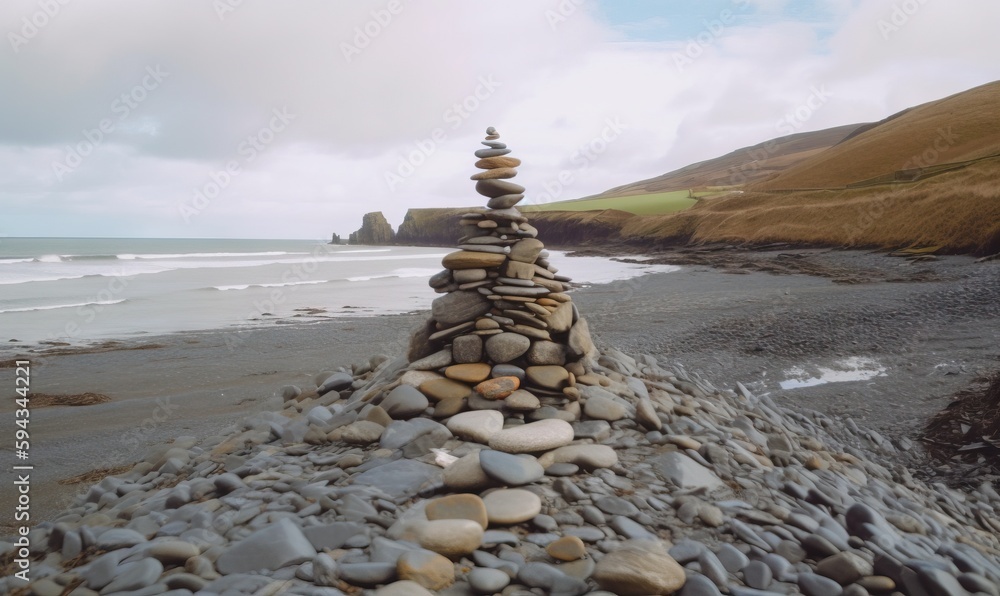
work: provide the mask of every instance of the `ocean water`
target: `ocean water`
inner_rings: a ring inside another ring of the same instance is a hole
[[[351,317],[402,313],[428,309],[436,294],[427,286],[428,277],[441,270],[440,259],[454,248],[340,246],[305,240],[0,238],[0,341],[40,342],[124,338],[145,334],[229,328],[240,326],[312,321],[332,317]],[[649,273],[676,270],[672,266],[627,264],[596,257],[569,258],[554,250],[549,260],[577,283],[601,284]]]

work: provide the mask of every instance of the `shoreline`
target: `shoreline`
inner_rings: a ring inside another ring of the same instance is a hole
[[[648,353],[697,373],[723,388],[740,382],[784,405],[800,406],[855,419],[891,438],[911,437],[929,417],[944,407],[950,396],[997,363],[1000,340],[1000,309],[981,292],[997,285],[1000,263],[978,264],[957,256],[919,265],[927,277],[906,282],[887,282],[905,263],[862,251],[811,254],[798,259],[815,259],[823,266],[878,273],[885,281],[838,283],[828,277],[800,274],[779,276],[749,269],[736,274],[704,265],[574,290],[574,300],[588,319],[598,344],[631,353]],[[241,331],[238,345],[226,344],[227,329],[142,337],[137,343],[155,343],[161,347],[34,355],[32,391],[50,394],[96,393],[111,396],[111,402],[88,406],[39,408],[31,412],[38,487],[52,495],[50,504],[40,499],[33,511],[41,521],[58,512],[83,485],[62,485],[57,482],[118,461],[108,455],[128,451],[134,462],[150,448],[186,434],[206,438],[256,412],[281,406],[280,388],[291,383],[308,390],[318,372],[365,362],[374,354],[404,355],[410,332],[426,317],[425,313],[325,320],[311,323],[263,326]],[[870,379],[781,390],[782,373],[798,365],[808,374],[854,355],[875,358],[886,371]],[[904,307],[922,303],[926,312],[907,315]],[[906,336],[916,320],[926,323],[919,333]]]

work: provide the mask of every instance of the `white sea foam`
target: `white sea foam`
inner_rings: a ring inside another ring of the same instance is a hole
[[[117,304],[127,301],[125,299],[115,300],[97,301],[78,303],[53,305],[39,306],[20,308],[4,309],[0,310],[0,314],[22,312],[27,312],[62,309],[69,308],[75,308],[89,306],[103,306]]]
[[[115,257],[120,260],[152,259],[173,259],[196,258],[220,258],[243,257],[275,256],[298,255],[306,255],[311,253],[301,252],[270,251],[266,252],[228,252],[206,253],[185,253],[163,254],[156,253],[146,254],[119,254]]]
[[[826,367],[818,366],[809,371],[802,367],[797,366],[783,372],[789,378],[779,383],[780,387],[785,390],[809,387],[830,383],[869,380],[886,374],[887,369],[877,360],[865,357],[851,357],[834,362],[833,367]]]
[[[307,280],[301,281],[279,283],[249,284],[241,284],[221,286],[213,286],[213,289],[222,291],[241,290],[245,290],[251,288],[267,288],[282,287],[304,285],[312,285],[328,283],[330,280]]]
[[[400,278],[429,277],[439,272],[439,269],[411,268],[401,268],[385,274],[380,275],[348,277],[347,281],[353,282],[368,281],[379,279]]]

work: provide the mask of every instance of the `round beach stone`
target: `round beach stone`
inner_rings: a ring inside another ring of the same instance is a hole
[[[371,421],[361,420],[352,423],[348,425],[334,430],[328,435],[331,440],[339,440],[349,444],[364,445],[370,444],[379,441],[386,427]]]
[[[622,544],[620,548],[604,556],[597,564],[592,578],[604,589],[622,596],[634,596],[654,594],[672,594],[680,589],[684,584],[686,579],[684,569],[666,553],[659,541],[631,540]]]
[[[505,254],[489,253],[463,250],[451,253],[445,256],[442,260],[442,264],[445,268],[454,270],[465,269],[473,269],[497,267],[502,264],[506,259]],[[484,221],[479,223],[491,223],[495,226],[495,222],[488,222]]]
[[[540,401],[536,396],[526,390],[518,389],[505,398],[504,402],[509,409],[517,411],[530,411],[537,410],[540,406]]]
[[[538,340],[533,343],[526,356],[530,364],[535,365],[563,365],[566,361],[566,349],[564,345],[555,342],[543,340]]]
[[[442,379],[434,379],[420,384],[419,391],[428,397],[436,401],[452,398],[460,398],[468,396],[472,391],[468,385],[451,379],[444,378]]]
[[[436,403],[432,414],[436,418],[447,418],[455,415],[465,410],[468,404],[466,398],[449,398]]]
[[[374,591],[373,596],[432,596],[434,594],[416,582],[409,580],[399,580],[383,586]]]
[[[452,561],[438,553],[427,550],[411,550],[403,553],[397,561],[397,575],[399,579],[412,581],[429,590],[435,591],[444,589],[452,585],[455,581],[455,570]]]
[[[507,363],[518,358],[527,352],[531,346],[531,340],[521,334],[508,332],[493,335],[488,338],[485,343],[485,350],[488,358],[493,362],[497,364]]]
[[[488,524],[488,518],[484,502],[478,495],[470,494],[456,494],[434,499],[428,502],[425,511],[428,520],[449,519],[464,519],[474,521],[486,529]]]
[[[488,277],[486,269],[461,269],[450,273],[456,283],[462,284],[465,283],[471,283],[484,280]]]
[[[534,238],[525,238],[520,240],[511,246],[511,250],[508,256],[512,261],[516,261],[524,263],[535,263],[540,253],[544,249],[544,244],[540,241]]]
[[[593,395],[588,397],[584,405],[583,411],[589,418],[608,421],[615,421],[623,419],[628,416],[628,410],[624,405],[610,398],[605,397],[601,395]]]
[[[452,342],[452,346],[451,351],[454,362],[459,363],[477,363],[482,360],[483,350],[483,342],[482,338],[476,335],[464,335],[455,338]],[[479,328],[479,322],[478,320],[475,327]],[[489,319],[479,319],[483,320],[489,321]]]
[[[543,388],[555,390],[560,390],[567,385],[569,377],[569,373],[563,366],[553,365],[546,365],[544,366],[530,366],[525,369],[527,379],[530,383]]]
[[[476,320],[474,319],[486,313],[491,309],[492,305],[483,295],[475,291],[454,291],[437,298],[433,301],[431,310],[433,319],[445,327]]]
[[[478,490],[490,486],[493,482],[481,468],[479,460],[479,450],[460,458],[445,468],[443,474],[444,485],[454,490]]]
[[[400,385],[392,390],[380,404],[383,410],[393,419],[408,419],[421,414],[428,407],[429,403],[427,397],[413,386],[407,385]]]
[[[496,197],[509,194],[522,194],[526,190],[523,186],[505,180],[491,179],[487,180],[478,180],[475,187],[477,193],[490,198]]]
[[[524,369],[511,364],[497,364],[492,368],[491,376],[494,378],[506,376],[510,376],[517,377],[523,385],[526,377]]]
[[[491,438],[503,429],[504,417],[501,412],[494,410],[474,410],[454,415],[446,424],[447,428],[455,435],[465,440],[469,440],[484,444],[488,444]]]
[[[481,450],[480,455],[480,466],[487,475],[500,483],[509,486],[521,486],[532,483],[540,479],[544,474],[544,469],[532,455],[516,455],[494,450]]]
[[[492,436],[489,443],[492,449],[509,453],[530,453],[555,449],[565,446],[573,441],[574,435],[573,427],[566,421],[559,419],[547,419],[527,424],[504,429]]]
[[[447,378],[460,381],[467,383],[479,383],[490,377],[491,369],[490,365],[484,363],[476,362],[477,363],[456,364],[445,369],[444,373]]]
[[[477,567],[468,573],[467,578],[470,585],[475,593],[483,595],[490,595],[498,593],[502,591],[509,585],[511,578],[506,572],[497,569],[482,567]]]
[[[422,547],[448,557],[459,557],[469,555],[481,546],[484,531],[482,526],[477,522],[466,519],[441,519],[429,521],[418,528],[418,543]]]
[[[486,509],[489,523],[500,525],[511,525],[528,521],[540,513],[541,509],[541,499],[534,493],[521,489],[500,489],[487,494],[483,499]]]
[[[486,380],[476,385],[474,389],[477,394],[487,399],[494,400],[502,400],[508,396],[519,387],[520,383],[519,378],[510,376],[512,377],[499,377]],[[489,370],[489,365],[483,364]]]
[[[546,552],[552,557],[561,561],[573,561],[584,558],[587,554],[586,546],[580,538],[575,536],[565,536],[547,545]]]
[[[168,540],[155,543],[151,545],[147,552],[148,555],[162,562],[169,563],[183,563],[188,559],[200,554],[200,550],[197,545],[187,542],[179,540]]]

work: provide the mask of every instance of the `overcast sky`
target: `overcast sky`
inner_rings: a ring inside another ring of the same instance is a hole
[[[896,111],[998,79],[1000,3],[993,0],[650,0],[362,1],[294,0],[3,0],[0,27],[0,236],[324,238],[358,228],[364,212],[381,210],[395,228],[409,207],[478,205],[485,201],[473,191],[474,155],[487,126],[495,126],[523,164],[517,181],[527,187],[527,202],[579,198],[789,133],[880,119]]]

